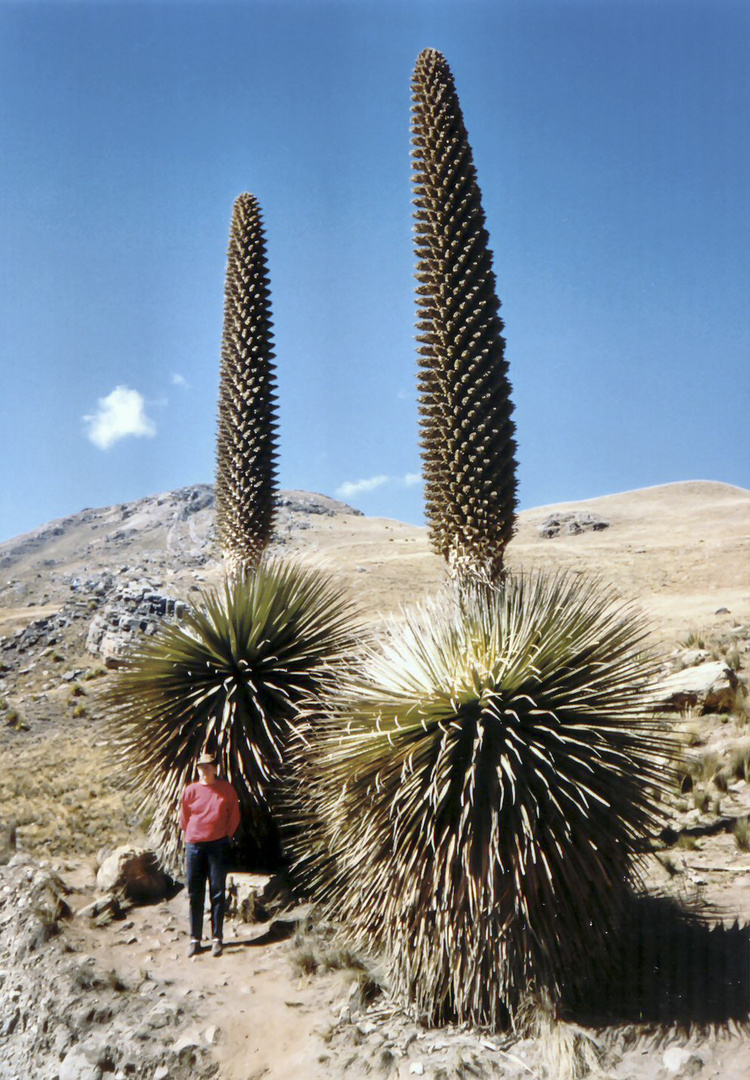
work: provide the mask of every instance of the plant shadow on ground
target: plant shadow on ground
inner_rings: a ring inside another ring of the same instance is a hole
[[[652,1024],[669,1029],[695,1030],[746,1028],[750,1027],[750,926],[711,924],[704,915],[665,896],[632,896],[621,937],[613,943],[608,969],[579,987],[564,1004],[565,1018],[588,1026],[601,1028],[615,1024]]]

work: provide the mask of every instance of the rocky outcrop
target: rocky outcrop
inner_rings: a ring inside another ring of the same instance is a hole
[[[75,615],[67,610],[54,615],[43,616],[33,620],[9,638],[0,639],[0,649],[7,651],[13,650],[20,654],[35,648],[40,649],[56,645],[71,622]]]
[[[275,542],[282,542],[291,533],[311,528],[310,518],[319,517],[335,517],[341,514],[348,514],[363,517],[362,512],[344,503],[324,495],[302,491],[285,491],[277,494],[273,538]]]
[[[133,643],[140,635],[153,636],[162,620],[170,618],[181,618],[186,610],[184,602],[160,592],[147,582],[124,581],[113,589],[109,602],[92,618],[85,645],[89,652],[100,657],[109,668],[119,666]]]
[[[610,527],[610,522],[589,512],[577,511],[573,512],[553,514],[547,517],[538,527],[539,534],[544,538],[552,538],[562,535],[574,535],[590,531],[601,531]]]
[[[60,1080],[201,1080],[216,1076],[217,1067],[209,1049],[188,1033],[195,1028],[196,1016],[184,1005],[161,1001],[159,981],[145,973],[130,986],[112,969],[103,969],[95,956],[83,954],[67,937],[67,888],[58,876],[26,855],[16,854],[0,872],[0,1077],[4,1080],[32,1080],[39,1077]]]

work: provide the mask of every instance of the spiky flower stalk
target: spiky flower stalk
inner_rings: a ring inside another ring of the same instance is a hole
[[[166,861],[175,866],[182,844],[178,826],[179,800],[184,786],[194,778],[195,757],[205,748],[217,754],[222,771],[238,792],[244,829],[254,854],[267,861],[278,855],[277,814],[288,744],[295,730],[298,701],[319,691],[343,656],[351,649],[357,632],[350,602],[341,589],[317,569],[265,559],[259,568],[244,576],[230,576],[218,590],[205,593],[200,604],[177,624],[165,624],[133,650],[108,693],[107,709],[122,764],[142,796],[142,810],[152,822],[152,834]]]
[[[318,896],[360,948],[386,954],[393,990],[433,1023],[453,1019],[502,1027],[513,1023],[525,990],[532,984],[559,1002],[593,966],[605,963],[608,939],[624,913],[628,891],[637,880],[642,838],[657,818],[656,791],[663,783],[670,748],[654,718],[648,687],[655,665],[644,650],[644,628],[631,610],[608,591],[571,576],[507,577],[501,590],[478,589],[463,596],[453,610],[432,605],[409,617],[381,647],[369,649],[361,670],[349,672],[315,724],[312,751],[306,758],[304,791],[316,811],[317,829],[307,831],[299,854]]]
[[[275,376],[269,284],[266,269],[266,249],[260,207],[254,195],[244,193],[234,201],[225,285],[225,302],[219,390],[216,483],[216,506],[219,541],[230,573],[241,572],[257,565],[271,537],[275,508],[277,457],[277,422]]]
[[[496,285],[477,176],[452,74],[442,54],[429,48],[418,56],[412,83],[412,150],[414,190],[419,376],[421,441],[427,517],[433,546],[460,578],[465,570],[496,581],[502,572],[504,551],[513,534],[517,499],[513,410]]]

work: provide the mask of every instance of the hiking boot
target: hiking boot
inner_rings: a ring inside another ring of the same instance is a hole
[[[214,939],[212,946],[212,956],[217,957],[221,956],[223,951],[223,942],[219,939]]]
[[[189,943],[188,952],[188,958],[191,958],[197,954],[200,950],[200,942],[192,938]]]

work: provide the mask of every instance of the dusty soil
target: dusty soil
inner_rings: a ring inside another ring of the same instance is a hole
[[[172,1035],[210,1046],[222,1080],[355,1077],[565,1076],[566,1053],[574,1043],[596,1050],[601,1060],[601,1075],[617,1080],[663,1080],[672,1073],[665,1066],[665,1050],[687,1048],[695,1059],[690,1067],[701,1076],[740,1080],[750,1074],[750,1049],[744,1034],[727,1029],[688,1031],[652,1023],[586,1027],[574,1021],[539,1039],[515,1040],[453,1028],[422,1029],[381,996],[368,1006],[359,1007],[356,996],[361,972],[351,968],[302,975],[297,957],[305,944],[304,932],[279,940],[270,924],[228,923],[224,956],[215,959],[208,951],[187,960],[187,900],[184,889],[168,901],[129,910],[125,919],[96,929],[85,919],[72,919],[64,932],[74,950],[95,957],[101,968],[116,972],[128,986],[149,978],[154,998],[176,1008],[191,1005],[190,1023]],[[649,861],[651,886],[712,910],[712,923],[729,927],[736,917],[750,922],[750,854],[738,857],[732,838],[724,834],[691,850],[679,851],[669,874],[653,856]],[[95,895],[93,866],[68,862],[63,876],[76,889],[68,899],[75,911]],[[746,932],[742,941],[746,948],[750,941]]]

